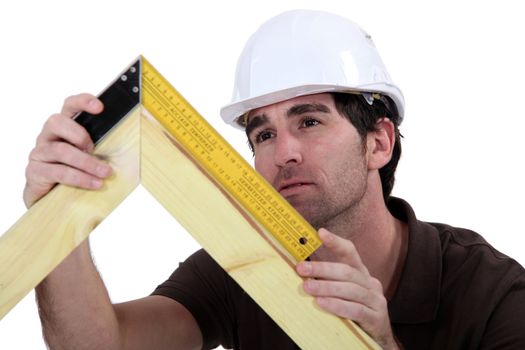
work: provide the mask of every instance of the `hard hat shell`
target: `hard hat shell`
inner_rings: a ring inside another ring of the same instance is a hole
[[[404,114],[404,99],[401,91],[392,81],[370,36],[355,23],[343,17],[326,12],[306,10],[295,10],[283,13],[267,21],[250,37],[238,60],[233,94],[231,103],[223,107],[220,112],[224,121],[235,126],[243,128],[243,122],[239,118],[251,110],[300,96],[325,92],[378,93],[389,97],[395,105],[400,122]]]

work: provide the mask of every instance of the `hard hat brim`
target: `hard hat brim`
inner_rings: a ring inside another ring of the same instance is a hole
[[[243,117],[246,113],[252,110],[288,100],[296,97],[329,92],[342,92],[358,94],[365,92],[370,93],[379,93],[390,97],[398,108],[399,120],[401,122],[403,118],[404,110],[399,107],[404,105],[404,101],[399,100],[403,98],[401,92],[395,85],[391,84],[387,87],[392,93],[385,91],[385,85],[383,82],[381,86],[375,86],[376,84],[368,84],[365,86],[353,87],[337,85],[323,84],[310,84],[292,87],[245,99],[222,107],[220,111],[220,115],[225,122],[239,129],[244,130],[245,126],[243,125],[242,120],[239,123],[239,118]]]

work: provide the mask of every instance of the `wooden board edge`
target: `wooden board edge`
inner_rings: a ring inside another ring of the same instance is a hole
[[[88,236],[97,225],[133,191],[140,182],[140,106],[136,106],[120,124],[97,145],[94,153],[109,162],[113,169],[113,175],[106,180],[102,189],[95,191],[83,190],[61,185],[56,187],[32,207],[6,232],[0,238],[0,320],[32,289],[36,286],[76,247]]]
[[[313,299],[302,291],[302,280],[295,272],[292,263],[281,254],[261,232],[262,228],[229,196],[192,161],[186,153],[154,119],[144,108],[141,120],[141,183],[192,235],[202,246],[276,322],[302,349],[378,349],[377,344],[353,322],[336,317],[321,310],[316,306]]]

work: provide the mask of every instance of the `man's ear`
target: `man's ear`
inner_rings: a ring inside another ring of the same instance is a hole
[[[395,143],[395,127],[392,121],[387,118],[383,118],[376,121],[375,130],[367,133],[367,146],[368,168],[370,170],[378,170],[387,164],[391,158]]]

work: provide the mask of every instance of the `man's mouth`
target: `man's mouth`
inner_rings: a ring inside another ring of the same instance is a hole
[[[289,183],[285,183],[279,186],[278,191],[278,192],[283,193],[283,192],[288,193],[301,188],[302,187],[307,186],[312,184],[313,183],[305,182],[293,182]]]
[[[302,186],[304,184],[302,183],[295,183],[293,184],[287,185],[280,188],[280,190],[288,189],[294,187]]]

